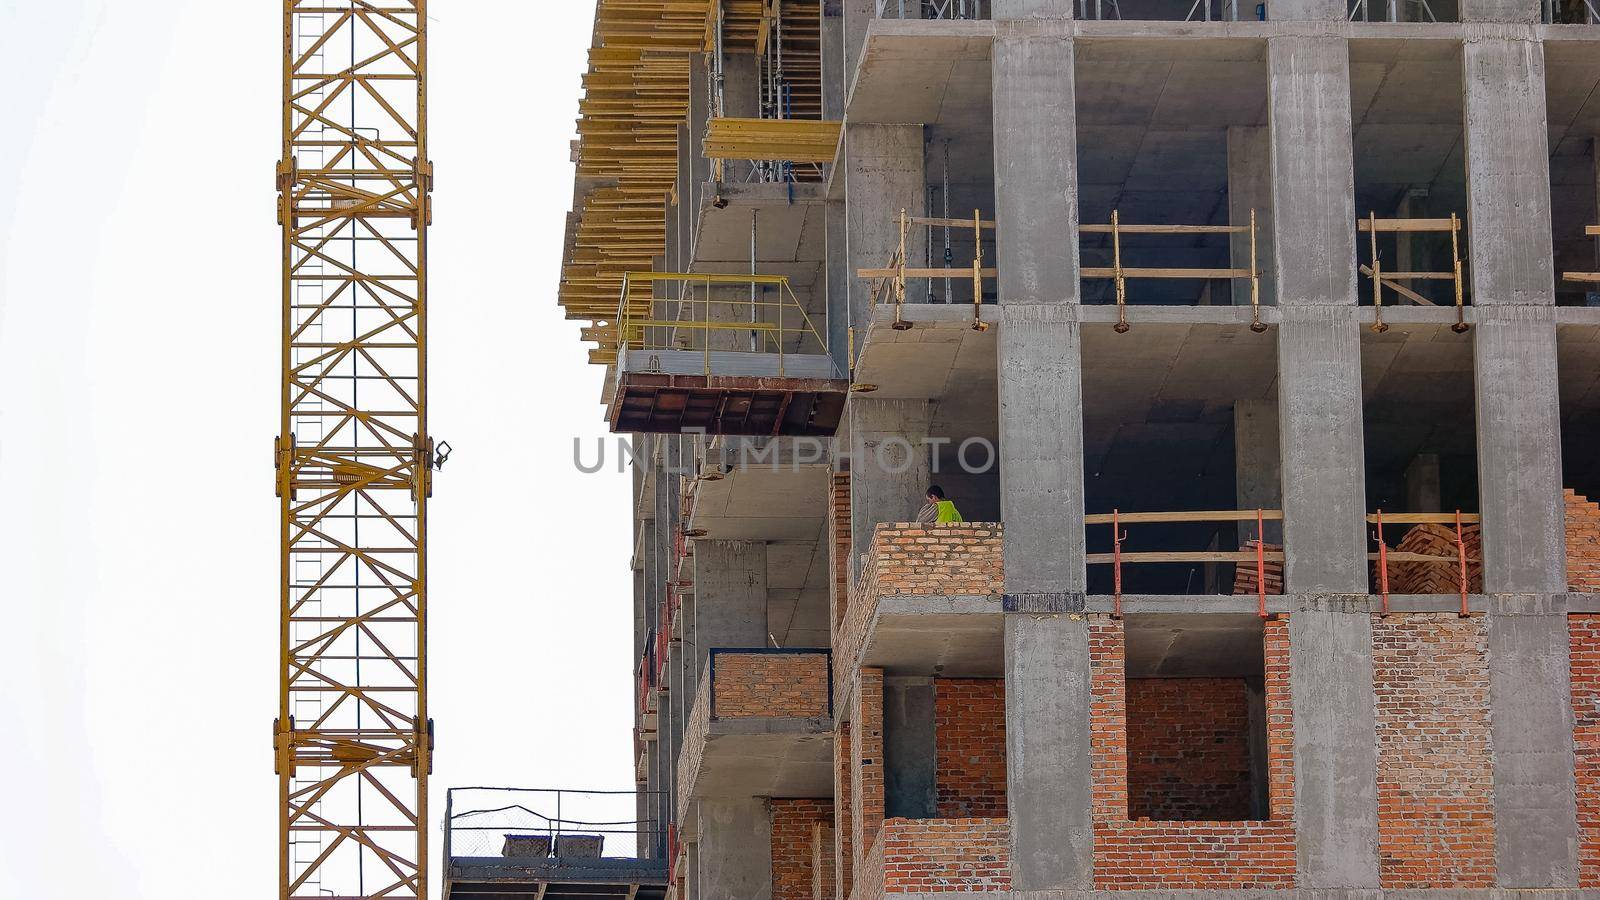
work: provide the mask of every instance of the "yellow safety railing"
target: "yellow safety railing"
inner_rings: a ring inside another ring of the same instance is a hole
[[[818,329],[792,289],[788,276],[762,274],[682,273],[645,271],[624,273],[619,306],[619,346],[625,350],[697,351],[702,354],[704,375],[713,374],[712,353],[763,353],[776,355],[778,375],[784,377],[786,356],[800,354],[828,355],[827,337]],[[676,297],[655,297],[655,285],[666,283],[680,286]],[[645,303],[630,295],[637,289],[652,293]],[[641,307],[650,310],[645,316],[636,312]]]
[[[1464,320],[1464,290],[1463,267],[1460,250],[1461,218],[1453,212],[1448,218],[1400,218],[1380,219],[1372,212],[1368,217],[1359,221],[1358,230],[1368,234],[1371,258],[1370,265],[1359,265],[1359,272],[1372,280],[1375,318],[1372,330],[1377,333],[1386,332],[1389,326],[1381,319],[1385,287],[1415,304],[1433,306],[1438,304],[1400,282],[1445,280],[1453,283],[1457,320],[1451,330],[1461,334],[1470,328]],[[1449,233],[1451,242],[1451,267],[1449,271],[1383,271],[1378,243],[1379,233],[1408,234],[1431,233]]]
[[[954,219],[911,216],[902,208],[897,220],[899,227],[899,247],[885,267],[858,269],[856,277],[873,280],[871,293],[875,303],[882,302],[882,294],[887,290],[892,291],[895,308],[895,320],[892,327],[898,330],[908,330],[911,326],[902,316],[907,278],[937,278],[970,277],[973,287],[973,330],[986,331],[990,325],[982,319],[983,280],[997,278],[997,269],[984,266],[982,231],[995,229],[993,220],[984,220],[980,211],[974,210],[972,219]],[[959,228],[973,229],[975,250],[971,266],[939,268],[910,267],[907,263],[907,243],[911,226]]]
[[[1600,272],[1584,272],[1568,271],[1563,274],[1563,279],[1567,281],[1600,284]],[[1600,225],[1592,225],[1585,228],[1585,235],[1592,237],[1600,237]]]
[[[1112,267],[1083,267],[1079,275],[1085,279],[1111,279],[1115,285],[1115,297],[1118,310],[1118,321],[1114,329],[1118,333],[1125,333],[1131,329],[1126,317],[1127,297],[1127,282],[1131,279],[1222,279],[1249,278],[1251,286],[1252,331],[1259,333],[1267,330],[1260,318],[1260,275],[1257,257],[1258,245],[1256,211],[1251,209],[1249,225],[1184,225],[1126,224],[1121,221],[1119,211],[1113,210],[1109,224],[1084,224],[1080,226],[1080,234],[1110,234],[1112,239]],[[1122,257],[1122,242],[1125,235],[1151,235],[1249,234],[1250,262],[1248,268],[1133,267],[1124,265]]]

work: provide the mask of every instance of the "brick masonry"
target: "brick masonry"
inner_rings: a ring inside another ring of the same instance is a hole
[[[1094,887],[1105,890],[1222,889],[1278,889],[1294,887],[1296,860],[1293,802],[1292,713],[1289,694],[1287,618],[1282,617],[1266,622],[1264,635],[1268,765],[1271,819],[1263,821],[1158,821],[1129,819],[1127,707],[1123,623],[1108,616],[1089,616],[1091,769],[1093,782]]]
[[[936,815],[940,818],[994,818],[1007,816],[1006,776],[1005,689],[1002,679],[941,679],[934,679],[936,770]]]
[[[1179,821],[1242,820],[1251,818],[1252,780],[1250,740],[1250,697],[1244,678],[1139,678],[1126,681],[1129,817]]]
[[[883,671],[876,668],[863,668],[860,672],[852,712],[851,761],[852,835],[851,840],[855,862],[853,872],[862,873],[862,859],[873,851],[875,840],[884,817],[883,728]]]
[[[772,900],[811,900],[819,884],[818,853],[815,844],[818,837],[817,825],[829,823],[834,815],[832,801],[825,799],[772,799],[770,803]],[[826,881],[828,896],[832,896],[831,871]]]
[[[1600,614],[1569,615],[1569,628],[1572,702],[1574,709],[1574,733],[1577,809],[1580,834],[1579,854],[1581,887],[1600,887]]]
[[[1454,614],[1420,612],[1373,619],[1373,656],[1378,765],[1380,882],[1384,888],[1491,888],[1496,881],[1492,753],[1490,743],[1487,623],[1484,617],[1461,618]]]
[[[854,866],[853,835],[853,806],[851,734],[853,725],[847,721],[837,723],[835,734],[834,755],[834,792],[835,814],[833,851],[835,860],[837,900],[845,900],[851,895]]]
[[[840,663],[836,693],[842,697],[850,690],[844,682],[859,656],[867,632],[881,597],[900,595],[951,596],[997,596],[1004,592],[1001,550],[1001,526],[994,523],[968,523],[956,525],[928,525],[885,523],[876,526],[868,555],[860,577],[851,592],[844,620],[837,626],[834,645],[835,657]]]
[[[811,897],[815,900],[834,900],[836,893],[836,860],[835,829],[832,821],[812,822],[811,850],[812,854],[812,884]]]
[[[1234,595],[1256,595],[1263,592],[1257,582],[1264,583],[1264,593],[1270,595],[1282,595],[1284,586],[1283,572],[1284,564],[1281,559],[1267,559],[1263,558],[1259,572],[1264,578],[1258,577],[1257,566],[1252,562],[1235,564]],[[1283,551],[1282,545],[1267,543],[1260,546],[1264,554]],[[1254,552],[1260,542],[1249,539],[1241,549],[1246,552]]]
[[[827,655],[820,653],[732,653],[722,652],[713,656],[715,705],[712,716],[717,719],[764,717],[795,718],[819,718],[829,716],[829,664]]]
[[[896,818],[885,821],[879,839],[881,850],[874,854],[874,863],[883,880],[882,894],[1005,891],[1010,889],[1009,828],[1006,818],[961,818],[914,820]]]
[[[1567,565],[1569,589],[1574,592],[1600,592],[1600,504],[1593,503],[1569,489],[1564,494],[1566,521]]]
[[[830,609],[830,625],[835,631],[842,622],[848,606],[849,590],[850,555],[852,542],[850,493],[850,473],[835,472],[831,474],[828,501],[828,540],[830,549]]]

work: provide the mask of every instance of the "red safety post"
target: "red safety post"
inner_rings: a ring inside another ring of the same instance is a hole
[[[1380,615],[1387,616],[1389,612],[1389,579],[1387,567],[1387,548],[1383,533],[1382,509],[1378,509],[1376,513],[1375,522],[1376,529],[1374,537],[1378,544],[1379,566],[1379,581],[1381,600]]]
[[[1459,507],[1455,512],[1455,525],[1459,582],[1461,606],[1459,615],[1464,618],[1469,616],[1467,560],[1463,536],[1462,515]]]
[[[1121,598],[1122,588],[1121,547],[1126,535],[1121,531],[1119,521],[1119,510],[1114,509],[1112,514],[1113,518],[1113,567],[1114,589],[1114,618],[1122,618]]]
[[[1256,566],[1258,590],[1258,616],[1263,619],[1268,618],[1265,587],[1264,529],[1264,515],[1262,510],[1258,508],[1257,513],[1256,557]]]

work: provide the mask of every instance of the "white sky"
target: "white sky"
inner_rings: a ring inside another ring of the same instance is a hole
[[[277,530],[271,451],[277,420],[279,257],[272,174],[279,147],[280,3],[273,0],[0,0],[0,635],[0,797],[0,898],[274,898],[277,808],[269,731],[276,708]],[[431,411],[434,433],[456,447],[431,506],[431,707],[438,726],[434,826],[451,783],[630,788],[631,592],[626,475],[580,475],[571,463],[573,437],[602,435],[599,377],[555,303],[561,234],[572,191],[569,147],[594,5],[586,0],[436,0],[431,18],[431,154],[438,168],[431,250]]]

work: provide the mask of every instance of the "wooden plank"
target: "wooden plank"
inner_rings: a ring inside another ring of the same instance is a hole
[[[1395,524],[1440,524],[1453,525],[1455,520],[1455,513],[1384,513],[1382,517],[1384,525]],[[1461,513],[1461,520],[1463,524],[1477,524],[1481,522],[1481,515],[1477,514]],[[1368,523],[1377,524],[1377,514],[1370,514],[1365,518]]]
[[[973,219],[918,217],[908,217],[908,223],[915,225],[960,228],[973,228]],[[982,220],[981,225],[984,230],[989,230],[995,228],[995,222],[988,220]],[[895,224],[899,224],[897,215],[893,220]]]
[[[1171,563],[1229,563],[1254,562],[1258,559],[1255,551],[1209,551],[1187,552],[1142,551],[1138,552],[1124,552],[1120,555],[1122,564]],[[1086,563],[1092,565],[1111,564],[1117,561],[1113,553],[1098,553],[1086,555]],[[1267,551],[1262,555],[1265,562],[1284,562],[1284,553],[1280,551]]]
[[[1161,225],[1139,224],[1119,224],[1116,229],[1117,234],[1168,234],[1172,235],[1193,234],[1232,234],[1249,232],[1249,226],[1196,225]],[[1082,224],[1079,229],[1081,233],[1109,234],[1114,232],[1111,224]]]
[[[1600,225],[1585,226],[1585,234],[1588,236],[1600,236]]]
[[[1123,524],[1199,522],[1256,521],[1257,510],[1208,510],[1204,511],[1137,512],[1125,512],[1117,514],[1118,521]],[[1113,514],[1091,514],[1084,516],[1084,524],[1112,524]],[[1260,510],[1263,521],[1279,521],[1283,519],[1283,510]]]
[[[971,277],[973,271],[971,267],[963,268],[907,268],[902,272],[907,278]],[[881,269],[857,269],[857,278],[892,278],[902,274],[898,268],[885,268]],[[986,278],[997,277],[997,268],[984,268],[981,275]]]
[[[1387,551],[1386,558],[1390,563],[1405,562],[1446,563],[1459,564],[1459,559],[1456,555],[1446,556],[1434,556],[1412,552],[1396,551]],[[1370,553],[1367,558],[1372,561],[1379,561],[1379,553]],[[1469,555],[1469,564],[1473,561]]]
[[[1567,281],[1593,283],[1600,283],[1600,273],[1576,272],[1569,272],[1564,274],[1563,278]]]
[[[1432,306],[1438,305],[1406,287],[1397,283],[1391,283],[1389,279],[1395,276],[1385,275],[1381,280],[1382,284],[1418,304]],[[1362,274],[1371,277],[1373,273],[1369,266],[1363,265],[1358,268]]]
[[[1254,275],[1249,269],[1237,268],[1216,269],[1202,268],[1124,267],[1120,272],[1125,279],[1217,279],[1248,278]],[[1085,267],[1080,270],[1080,277],[1087,279],[1112,279],[1116,277],[1116,269],[1108,267]]]
[[[1376,220],[1376,229],[1378,233],[1419,232],[1449,232],[1459,226],[1460,219],[1453,221],[1448,218],[1381,218]],[[1368,233],[1373,231],[1373,221],[1369,218],[1359,219],[1358,231]]]

